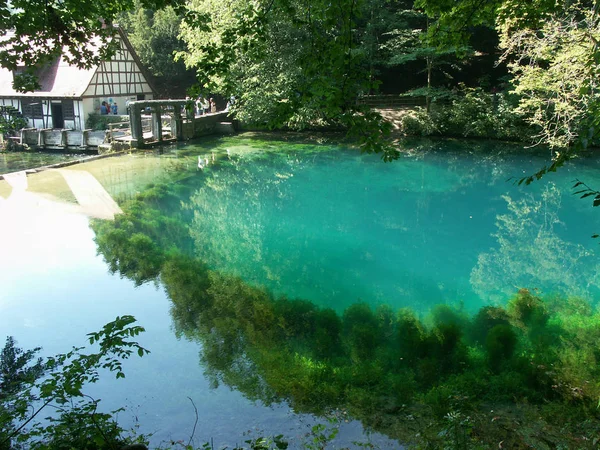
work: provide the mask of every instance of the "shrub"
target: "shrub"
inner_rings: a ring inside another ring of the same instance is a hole
[[[410,136],[431,136],[438,135],[462,137],[472,137],[522,141],[531,141],[536,132],[531,126],[525,123],[521,115],[517,112],[515,99],[507,93],[489,93],[480,88],[467,88],[463,87],[452,99],[449,104],[433,104],[429,115],[424,108],[417,108],[403,115],[400,127],[403,134]]]
[[[487,352],[489,368],[497,374],[503,366],[513,355],[518,341],[517,336],[512,327],[508,325],[502,324],[493,327],[489,332],[485,342],[485,347]]]
[[[343,316],[344,332],[345,339],[353,359],[356,362],[368,360],[374,357],[376,350],[380,345],[382,341],[381,329],[373,312],[367,304],[363,303],[357,303],[352,305],[345,311]]]
[[[71,351],[46,360],[35,359],[40,348],[24,351],[15,346],[15,340],[8,338],[5,347],[0,353],[0,449],[25,448],[72,449],[81,448],[96,450],[119,448],[133,442],[132,438],[122,438],[122,430],[112,415],[97,412],[99,402],[83,392],[84,387],[99,380],[100,372],[107,369],[118,378],[125,377],[122,366],[124,360],[135,354],[142,356],[150,352],[129,338],[138,336],[144,329],[134,324],[135,320],[132,316],[122,316],[107,324],[100,331],[86,335],[91,345],[98,344],[96,353],[92,353],[81,347],[74,347]],[[38,414],[54,408],[43,420],[37,419]]]
[[[85,124],[87,128],[92,130],[97,131],[107,130],[110,123],[116,123],[123,122],[128,120],[128,116],[89,114]]]
[[[419,321],[410,309],[403,309],[398,312],[397,327],[397,334],[398,350],[397,354],[398,362],[401,366],[412,365],[418,359],[426,355],[425,333]]]
[[[485,306],[480,309],[474,317],[467,333],[467,337],[472,344],[484,344],[489,331],[497,325],[505,325],[509,324],[508,315],[504,309],[500,307]]]
[[[24,118],[20,111],[16,108],[12,106],[0,106],[0,133],[5,137],[14,135],[16,131],[26,127],[28,123],[26,118]]]
[[[400,124],[400,129],[402,133],[408,136],[430,136],[440,134],[436,124],[431,115],[428,114],[424,108],[418,107],[413,110],[408,112],[407,112],[402,116]]]

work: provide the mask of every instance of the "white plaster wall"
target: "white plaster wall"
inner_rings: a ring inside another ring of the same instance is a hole
[[[89,113],[100,114],[100,105],[102,101],[106,101],[108,103],[112,98],[112,101],[117,103],[118,107],[118,115],[126,115],[127,111],[126,106],[128,101],[137,101],[137,95],[118,95],[115,94],[103,97],[83,98],[83,107],[85,111],[86,119]],[[150,94],[146,94],[145,100],[150,100],[154,97]]]
[[[64,119],[66,129],[80,130],[84,129],[86,119],[87,115],[84,104],[85,100],[74,100],[74,107],[75,119],[71,120]],[[44,119],[33,119],[27,118],[29,127],[34,128],[53,128],[50,105],[51,102],[60,102],[60,100],[43,99],[42,104]],[[19,99],[14,99],[0,98],[0,105],[7,105],[16,107],[22,112],[20,101]]]
[[[84,124],[87,119],[89,114],[100,114],[100,105],[101,101],[96,98],[83,98],[79,103],[82,110],[83,122]]]

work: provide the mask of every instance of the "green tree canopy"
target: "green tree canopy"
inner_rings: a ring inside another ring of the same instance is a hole
[[[0,1],[0,65],[10,70],[21,72],[14,79],[14,88],[21,91],[33,90],[39,86],[36,75],[36,69],[50,62],[61,55],[70,63],[82,68],[90,67],[105,59],[115,51],[114,40],[117,31],[112,25],[120,13],[132,9],[134,5],[133,0],[102,0],[90,2],[75,0],[67,0],[39,2],[31,0]],[[177,0],[143,0],[142,4],[147,8],[159,9],[168,4],[175,4]]]
[[[396,151],[387,144],[388,124],[377,114],[356,104],[359,95],[370,92],[373,87],[369,54],[361,44],[366,35],[364,18],[372,4],[366,0],[312,1],[308,3],[292,0],[276,0],[268,2],[256,2],[212,0],[194,0],[188,2],[185,22],[182,26],[182,36],[188,45],[188,50],[179,54],[189,67],[197,68],[200,83],[206,91],[237,97],[234,113],[244,121],[273,128],[305,129],[315,127],[345,128],[358,138],[363,150],[383,152],[384,159],[389,160],[398,157]]]
[[[175,52],[185,51],[185,44],[179,37],[182,16],[172,5],[156,11],[145,8],[138,0],[134,9],[122,15],[120,19],[120,24],[127,31],[129,39],[136,51],[141,61],[155,78],[155,83],[160,95],[167,97],[184,97],[186,89],[196,81],[195,72],[187,69],[183,61],[175,61]]]
[[[524,2],[516,0],[494,0],[482,2],[474,0],[463,0],[450,2],[443,0],[417,0],[416,4],[424,8],[428,15],[439,17],[437,26],[430,30],[430,38],[442,47],[453,46],[466,41],[476,25],[494,25],[500,38],[500,46],[504,53],[501,59],[508,63],[515,91],[520,97],[519,111],[524,113],[527,121],[540,129],[539,142],[556,148],[569,146],[578,141],[580,145],[586,146],[597,135],[600,123],[598,116],[598,70],[600,59],[598,44],[600,37],[600,20],[597,2],[585,0],[570,2],[558,2],[547,0]]]

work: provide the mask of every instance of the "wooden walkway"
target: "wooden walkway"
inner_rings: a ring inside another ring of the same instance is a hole
[[[92,217],[112,220],[116,214],[123,213],[118,205],[93,175],[86,171],[63,169],[56,169],[64,178],[75,197],[81,207],[83,212]]]
[[[27,204],[37,207],[49,207],[67,212],[84,214],[90,217],[109,220],[114,220],[114,216],[123,212],[118,205],[93,175],[86,171],[65,169],[50,169],[61,174],[75,197],[78,204],[69,203],[47,194],[28,191],[27,173],[23,171],[3,175],[4,180],[11,186],[12,190],[7,199],[0,198],[0,203],[6,206],[10,204],[23,206]]]

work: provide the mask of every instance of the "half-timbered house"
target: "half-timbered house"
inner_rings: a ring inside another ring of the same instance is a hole
[[[126,106],[129,101],[154,99],[155,92],[148,75],[144,69],[131,44],[122,30],[118,29],[119,48],[111,59],[89,69],[81,69],[66,62],[62,56],[38,71],[38,78],[41,89],[35,92],[21,93],[14,90],[12,86],[14,72],[0,67],[0,105],[10,105],[18,108],[28,120],[30,127],[42,129],[66,129],[83,130],[89,114],[101,114],[101,106],[104,101],[108,104],[117,103],[117,114],[126,114]]]

